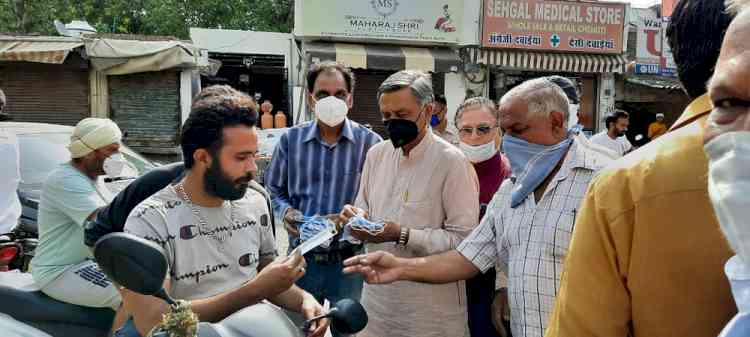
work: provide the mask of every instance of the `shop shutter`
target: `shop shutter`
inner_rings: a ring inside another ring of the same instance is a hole
[[[385,128],[382,122],[382,116],[380,112],[377,97],[377,91],[379,87],[392,73],[388,72],[381,72],[359,69],[354,70],[356,85],[354,92],[354,99],[352,111],[350,113],[349,118],[361,124],[370,124],[375,132],[386,138],[386,133]]]
[[[33,122],[69,125],[74,126],[82,119],[90,116],[89,93],[89,75],[87,63],[76,53],[70,53],[64,64],[50,64],[23,62],[0,62],[0,87],[5,93],[8,103],[5,111],[13,116],[13,120],[19,122]]]
[[[162,71],[112,76],[108,77],[110,107],[110,116],[127,135],[125,140],[126,144],[143,153],[156,154],[170,154],[177,153],[180,118],[179,73],[174,71]]]

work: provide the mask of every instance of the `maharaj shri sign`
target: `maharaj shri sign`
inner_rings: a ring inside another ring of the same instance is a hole
[[[510,48],[610,54],[621,54],[624,50],[623,32],[626,19],[626,4],[601,2],[595,3],[533,0],[522,1],[501,0],[485,0],[482,46],[489,48]]]

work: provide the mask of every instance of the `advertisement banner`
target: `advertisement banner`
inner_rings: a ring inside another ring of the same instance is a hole
[[[488,48],[509,48],[609,54],[621,54],[624,50],[624,26],[626,19],[626,4],[621,3],[599,2],[593,3],[558,1],[530,0],[484,0],[482,46]]]
[[[666,33],[666,27],[668,27],[670,19],[669,17],[663,17],[662,20],[662,52],[660,65],[661,71],[660,70],[661,75],[670,76],[676,76],[676,69],[677,67],[667,40]]]
[[[662,21],[657,16],[656,12],[650,9],[637,9],[635,13],[637,16],[637,31],[636,54],[636,62],[646,64],[659,64],[662,52]]]
[[[335,40],[353,40],[359,42],[366,40],[386,40],[396,42],[402,41],[449,44],[457,44],[461,35],[462,20],[464,16],[462,0],[303,0],[301,36],[328,38]]]

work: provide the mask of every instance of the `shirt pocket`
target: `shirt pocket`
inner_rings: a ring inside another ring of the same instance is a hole
[[[400,225],[415,229],[438,228],[442,228],[444,216],[441,205],[435,203],[440,201],[425,200],[421,201],[406,202],[402,204],[399,216],[399,221],[397,221]]]

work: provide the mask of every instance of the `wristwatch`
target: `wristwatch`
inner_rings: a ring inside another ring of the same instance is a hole
[[[409,239],[409,229],[404,227],[402,227],[400,231],[400,233],[399,238],[397,242],[397,246],[406,247],[407,244]]]

